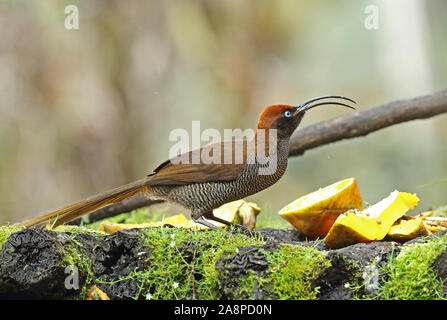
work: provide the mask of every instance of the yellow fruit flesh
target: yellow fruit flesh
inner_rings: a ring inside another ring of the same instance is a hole
[[[357,184],[355,178],[350,178],[335,183],[299,198],[286,206],[279,211],[279,215],[289,222],[299,231],[308,237],[312,239],[325,236],[339,215],[351,209],[362,209],[362,198]]]
[[[238,200],[223,205],[220,207],[213,210],[213,212],[214,216],[225,220],[229,222],[232,222],[237,223],[238,218],[237,214],[239,209],[245,202],[244,200]],[[216,222],[212,221],[210,222],[219,227],[223,227],[226,225]],[[200,225],[199,224],[200,228],[204,228],[208,229],[209,228],[202,226],[204,225]]]
[[[387,239],[394,241],[401,242],[405,242],[415,238],[419,236],[426,236],[430,233],[426,228],[421,218],[411,218],[408,220],[402,220],[392,226],[388,232]]]
[[[336,220],[324,240],[325,244],[330,248],[341,248],[359,242],[368,242],[376,240],[382,240],[387,234],[394,222],[403,216],[407,211],[415,208],[419,200],[416,196],[408,193],[394,191],[386,198],[358,214],[349,212],[345,215],[340,215]]]
[[[87,300],[110,300],[110,299],[105,292],[104,292],[95,285],[94,286],[90,288],[87,292]]]
[[[149,223],[133,224],[129,224],[115,223],[107,221],[102,222],[99,227],[100,231],[107,233],[113,233],[119,230],[124,230],[138,228],[160,227],[166,224],[172,225],[181,228],[188,228],[192,227],[192,223],[182,214],[172,216],[168,217],[161,221]]]

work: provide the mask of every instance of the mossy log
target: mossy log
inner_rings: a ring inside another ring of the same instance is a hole
[[[251,238],[242,234],[232,235],[220,230],[196,232],[165,227],[120,231],[111,235],[103,235],[80,228],[69,231],[53,231],[29,228],[12,233],[1,246],[0,263],[0,299],[85,299],[89,288],[95,285],[113,299],[328,299],[381,298],[391,295],[399,296],[394,288],[384,293],[381,288],[388,286],[393,275],[382,272],[401,256],[407,246],[419,246],[436,242],[436,253],[430,252],[430,263],[420,265],[442,284],[447,276],[447,262],[445,248],[447,242],[445,232],[426,238],[420,238],[407,244],[385,241],[355,244],[345,248],[334,250],[325,247],[322,241],[308,241],[295,230],[266,228],[258,230],[262,237]],[[442,285],[439,290],[432,293],[434,298],[446,297]],[[421,273],[416,264],[414,272]]]

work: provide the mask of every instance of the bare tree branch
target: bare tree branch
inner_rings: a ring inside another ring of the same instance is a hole
[[[352,113],[309,126],[299,130],[291,138],[289,157],[302,155],[305,151],[311,149],[340,140],[363,136],[375,131],[403,122],[419,119],[423,119],[447,112],[447,90],[433,94],[419,97],[413,99],[396,101],[383,105],[365,110]]]
[[[340,140],[363,136],[375,131],[400,123],[418,119],[423,119],[435,116],[443,113],[447,113],[447,89],[440,92],[407,100],[400,100],[365,110],[356,112],[308,126],[297,131],[291,138],[289,157],[302,155],[305,151]],[[113,204],[98,210],[90,214],[89,219],[92,222],[138,208],[161,202],[162,201],[149,201],[140,196],[136,196],[119,203]],[[82,219],[77,219],[70,224],[79,224]]]

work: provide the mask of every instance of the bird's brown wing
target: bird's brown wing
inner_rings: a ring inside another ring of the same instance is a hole
[[[208,145],[199,149],[196,149],[172,158],[164,162],[157,167],[152,174],[148,175],[147,186],[156,185],[180,185],[193,183],[208,182],[230,181],[236,179],[243,170],[246,164],[248,155],[252,152],[253,142],[245,140],[234,140],[236,141],[221,142]]]
[[[26,226],[45,225],[49,224],[55,226],[68,222],[86,214],[110,204],[119,202],[142,192],[146,192],[152,185],[178,185],[202,182],[221,181],[225,181],[234,180],[243,170],[251,149],[252,143],[248,143],[242,139],[241,141],[227,142],[206,146],[200,149],[194,150],[164,162],[154,170],[152,174],[145,178],[123,186],[98,194],[87,199],[29,220],[22,223]],[[206,163],[206,158],[198,163],[182,163],[178,160],[187,159],[193,160],[193,155],[204,155],[217,156],[213,159],[221,159],[215,163]],[[224,155],[230,153],[231,164],[226,164]],[[235,163],[235,153],[241,156],[240,163]],[[233,150],[240,150],[237,152],[233,152]]]

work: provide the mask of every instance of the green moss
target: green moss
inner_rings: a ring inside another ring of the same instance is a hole
[[[0,226],[0,250],[3,244],[7,239],[10,235],[24,228],[24,226],[15,224],[16,225],[12,225]]]
[[[150,249],[151,254],[149,263],[150,267],[145,270],[136,270],[112,283],[132,279],[138,283],[139,291],[134,298],[161,299],[222,299],[221,275],[215,267],[217,260],[222,257],[235,255],[239,247],[265,244],[259,239],[251,238],[241,234],[232,235],[222,230],[212,231],[192,232],[187,230],[166,227],[144,229],[139,232],[143,244]],[[269,266],[268,270],[262,273],[249,270],[237,276],[236,282],[239,298],[249,298],[256,289],[264,290],[265,296],[277,299],[316,299],[318,292],[318,288],[313,288],[312,283],[330,264],[324,253],[311,247],[284,244],[274,251],[262,251],[266,255]],[[110,284],[113,282],[106,282],[96,279],[100,283]]]
[[[390,254],[390,261],[380,269],[384,276],[384,281],[379,290],[378,297],[384,299],[416,300],[435,299],[442,299],[443,285],[443,281],[437,277],[432,268],[432,265],[436,259],[446,248],[447,240],[447,236],[439,236],[424,242],[419,242],[403,246],[399,254],[394,258]]]
[[[222,230],[210,231],[193,231],[165,227],[144,229],[139,232],[143,245],[149,247],[151,254],[149,262],[151,266],[146,270],[135,271],[114,282],[130,279],[138,281],[140,290],[134,298],[161,299],[219,299],[220,295],[218,274],[215,269],[215,264],[218,258],[225,254],[234,255],[238,247],[253,245],[261,245],[263,241],[240,234],[232,235]]]
[[[317,299],[318,288],[312,288],[312,282],[317,279],[321,272],[331,265],[330,261],[325,256],[324,252],[319,251],[311,247],[305,246],[300,246],[284,244],[278,250],[266,253],[269,264],[269,270],[267,274],[268,282],[263,281],[263,286],[267,283],[271,284],[271,291],[276,295],[278,299],[290,299],[294,300],[303,299]]]
[[[77,226],[65,225],[61,225],[53,229],[53,231],[60,232],[64,232],[68,234],[72,234],[73,236],[81,234],[88,234],[96,237],[105,236],[106,234],[97,230],[85,227],[86,226]],[[72,240],[74,240],[74,237],[72,237]]]
[[[87,296],[87,291],[93,284],[94,277],[92,269],[92,263],[89,257],[88,257],[83,253],[84,245],[80,242],[76,240],[76,236],[80,234],[87,234],[98,237],[104,236],[104,234],[98,232],[81,226],[74,226],[60,225],[52,231],[61,232],[65,232],[70,238],[71,242],[59,248],[62,255],[62,267],[66,268],[68,266],[76,266],[79,277],[80,292],[73,298],[80,299],[85,299]]]
[[[370,300],[374,299],[371,293],[372,291],[377,289],[378,285],[378,278],[379,270],[378,263],[380,260],[380,255],[370,263],[363,268],[355,262],[350,261],[349,263],[350,267],[345,268],[349,274],[349,281],[345,283],[345,287],[351,290],[353,295],[353,299],[358,300]]]
[[[64,268],[68,266],[75,266],[79,275],[79,280],[80,290],[77,299],[85,299],[86,297],[88,288],[93,285],[93,276],[91,260],[87,256],[81,252],[82,248],[82,244],[72,239],[74,241],[70,244],[66,245],[60,249],[62,254],[62,265]]]
[[[237,279],[239,285],[239,289],[237,293],[234,292],[236,295],[235,299],[254,299],[253,293],[257,290],[263,291],[264,284],[270,282],[260,274],[253,270],[247,270],[244,274],[240,275]],[[262,293],[265,295],[269,295],[268,290]]]
[[[319,288],[313,286],[314,281],[320,276],[325,269],[331,266],[330,260],[325,257],[325,252],[319,251],[309,246],[282,244],[279,248],[272,250],[259,249],[259,251],[265,255],[268,263],[268,268],[264,271],[247,270],[237,275],[234,275],[228,288],[231,299],[261,299],[300,300],[308,300],[317,299]]]

